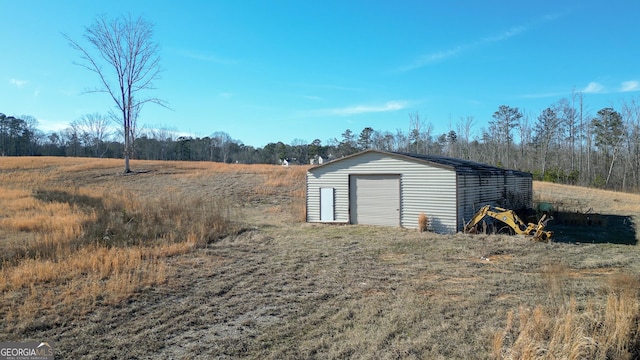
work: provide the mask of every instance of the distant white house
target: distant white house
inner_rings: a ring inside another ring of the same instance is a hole
[[[324,163],[324,159],[321,156],[317,155],[311,158],[310,159],[310,165],[320,165]]]

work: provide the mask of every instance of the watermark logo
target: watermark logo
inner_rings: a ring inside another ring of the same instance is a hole
[[[0,342],[0,360],[54,360],[54,348],[52,343],[48,342]]]

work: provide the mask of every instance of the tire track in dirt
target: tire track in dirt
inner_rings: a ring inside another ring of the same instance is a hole
[[[290,291],[287,287],[291,287],[287,280],[277,279],[272,266],[268,269],[267,262],[271,256],[268,245],[269,239],[247,232],[235,239],[225,239],[193,254],[170,259],[169,266],[176,271],[168,283],[153,289],[147,289],[134,299],[114,307],[102,305],[84,319],[45,332],[57,344],[56,351],[62,358],[119,358],[124,354],[130,358],[156,357],[161,358],[187,358],[216,354],[221,356],[241,353],[256,345],[252,340],[259,336],[264,328],[281,322],[292,314],[301,312],[302,300],[297,298],[298,290]],[[88,337],[96,338],[89,344],[79,344],[71,339]]]

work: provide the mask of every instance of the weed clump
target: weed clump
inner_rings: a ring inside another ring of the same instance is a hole
[[[203,245],[230,234],[237,227],[232,218],[229,205],[224,199],[169,195],[142,199],[126,193],[111,196],[100,210],[101,215],[94,223],[88,224],[87,231],[90,239],[106,246],[154,246],[182,242],[189,238],[198,238],[198,245]]]
[[[579,305],[574,295],[559,303],[556,298],[550,306],[537,306],[531,309],[520,306],[516,316],[513,311],[509,312],[504,331],[495,333],[492,343],[494,357],[498,359],[554,359],[559,358],[582,359],[636,359],[640,354],[640,321],[639,280],[631,276],[618,274],[610,276],[607,283],[603,288],[606,293],[606,303],[599,305],[590,302],[585,305]],[[550,289],[550,296],[557,297],[558,288]]]
[[[421,212],[418,218],[418,228],[420,232],[423,232],[428,231],[429,224],[429,220],[427,215],[423,212]]]

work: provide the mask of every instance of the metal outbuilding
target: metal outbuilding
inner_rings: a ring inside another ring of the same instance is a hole
[[[504,169],[470,161],[439,156],[368,150],[329,162],[311,168],[307,171],[306,204],[307,222],[363,224],[417,228],[420,213],[427,214],[431,230],[440,233],[453,233],[462,230],[464,223],[470,219],[480,207],[488,204],[517,210],[532,207],[532,174],[524,172]]]

